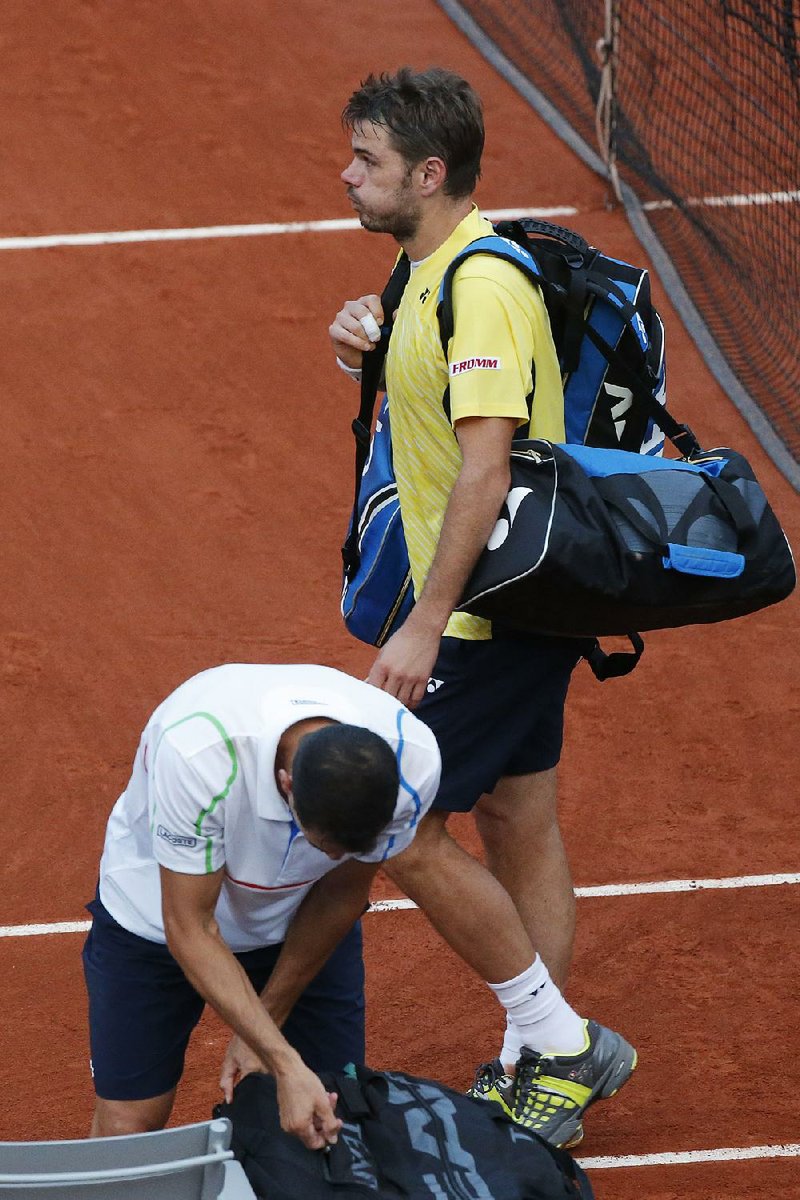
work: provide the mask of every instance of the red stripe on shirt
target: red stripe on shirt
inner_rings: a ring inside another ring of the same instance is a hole
[[[234,884],[255,890],[270,891],[288,890],[305,886],[315,882],[315,880],[309,880],[291,884],[271,886],[266,886],[246,881],[239,880],[235,878],[226,870],[226,875]]]

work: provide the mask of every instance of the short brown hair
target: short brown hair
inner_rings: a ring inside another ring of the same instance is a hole
[[[342,122],[348,130],[367,122],[385,127],[389,132],[393,146],[410,165],[430,156],[440,157],[448,170],[443,192],[455,198],[468,197],[474,190],[480,175],[480,165],[484,142],[484,130],[481,100],[469,83],[458,75],[441,68],[431,68],[421,73],[404,66],[395,74],[369,75],[352,95],[342,113]]]

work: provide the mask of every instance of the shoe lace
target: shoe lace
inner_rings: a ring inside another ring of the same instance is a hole
[[[547,1074],[553,1062],[552,1057],[533,1051],[529,1051],[523,1060],[518,1063],[515,1079],[514,1092],[514,1111],[525,1111],[538,1095],[538,1090],[535,1085],[540,1077]],[[551,1089],[544,1088],[545,1093]]]
[[[497,1071],[494,1062],[488,1062],[483,1064],[477,1069],[473,1085],[473,1090],[478,1091],[489,1091],[495,1082],[497,1077]]]

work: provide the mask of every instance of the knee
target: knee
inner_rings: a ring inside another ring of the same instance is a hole
[[[163,1104],[138,1101],[128,1103],[123,1101],[105,1101],[98,1098],[95,1109],[90,1136],[100,1138],[154,1132],[164,1128],[169,1117],[171,1106],[167,1107]]]
[[[481,802],[474,810],[474,817],[476,829],[481,840],[487,851],[505,853],[509,847],[518,843],[523,836],[523,832],[518,821],[510,810],[495,801],[493,797],[487,797],[488,803]],[[528,828],[524,834],[526,842],[530,843],[530,830]]]
[[[402,888],[404,883],[430,870],[431,864],[440,861],[443,849],[452,840],[446,829],[447,813],[434,812],[426,815],[420,822],[415,836],[409,847],[393,858],[383,864],[383,870]]]
[[[513,838],[547,837],[558,833],[558,818],[555,768],[541,773],[502,779],[493,793],[483,795],[474,811],[476,825],[484,842]]]

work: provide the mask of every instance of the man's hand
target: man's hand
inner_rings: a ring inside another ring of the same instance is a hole
[[[509,455],[516,422],[515,418],[481,418],[463,418],[456,423],[456,434],[462,458],[462,464],[450,495],[435,555],[420,595],[404,624],[386,643],[374,662],[367,682],[387,691],[409,707],[415,707],[423,697],[439,651],[440,640],[472,569],[488,540],[509,487]]]
[[[402,627],[386,642],[372,666],[367,682],[388,692],[409,708],[414,708],[424,696],[439,650],[441,633],[437,627],[415,628],[413,611]]]
[[[267,1070],[266,1066],[238,1035],[234,1035],[229,1042],[223,1061],[220,1077],[220,1086],[227,1102],[231,1102],[236,1084],[247,1075],[254,1072],[263,1072]]]
[[[237,1070],[241,1073],[265,1063],[276,1077],[282,1128],[298,1136],[309,1148],[318,1149],[335,1140],[341,1124],[334,1116],[331,1099],[318,1077],[307,1068],[297,1052],[288,1044],[254,990],[244,970],[220,935],[214,914],[224,868],[211,875],[185,875],[160,867],[163,915],[168,946],[189,981],[230,1027],[240,1035],[228,1049],[223,1070],[223,1086],[228,1085],[227,1097]],[[241,1043],[241,1034],[259,1051],[247,1053]]]
[[[343,1122],[335,1116],[336,1093],[327,1093],[319,1078],[298,1060],[298,1065],[276,1076],[277,1090],[281,1127],[284,1131],[299,1137],[305,1146],[313,1150],[323,1149],[327,1145],[336,1143]]]
[[[356,300],[348,300],[337,314],[334,321],[329,328],[329,333],[336,356],[347,366],[356,370],[361,367],[363,353],[373,349],[380,336],[380,327],[383,321],[383,312],[379,296],[371,293]],[[370,317],[377,325],[379,333],[375,337],[375,328],[371,323]],[[373,330],[371,338],[367,333],[369,329]],[[361,323],[363,318],[368,329]]]

